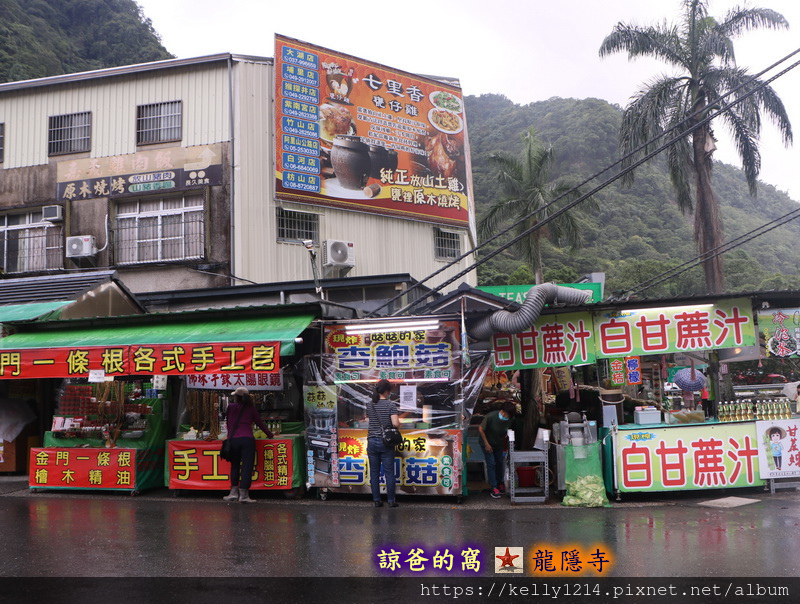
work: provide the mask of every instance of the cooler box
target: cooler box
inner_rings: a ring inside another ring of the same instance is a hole
[[[652,424],[657,424],[662,423],[662,419],[661,412],[656,409],[648,410],[634,410],[634,420],[635,424],[643,425]]]

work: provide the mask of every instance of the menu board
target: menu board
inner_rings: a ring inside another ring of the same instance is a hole
[[[464,104],[460,88],[439,81],[410,74],[282,36],[276,36],[275,62],[276,82],[276,198],[460,226],[469,224],[469,163]]]

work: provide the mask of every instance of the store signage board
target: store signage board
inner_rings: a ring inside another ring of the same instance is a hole
[[[763,480],[800,476],[800,449],[798,445],[798,437],[800,437],[800,419],[788,419],[786,420],[771,420],[755,422],[758,445],[760,476]]]
[[[231,343],[196,344],[170,344],[115,346],[94,346],[67,348],[40,348],[4,350],[0,356],[0,379],[21,379],[75,377],[88,377],[90,371],[104,371],[106,378],[117,376],[164,374],[162,375],[209,374],[272,373],[279,372],[279,360],[280,342],[235,342]]]
[[[766,347],[768,355],[783,358],[795,358],[800,357],[800,308],[784,308],[780,309],[759,310],[757,314],[759,329],[766,337]]]
[[[622,492],[691,490],[695,489],[748,487],[764,485],[759,473],[759,439],[754,422],[742,422],[681,427],[648,427],[620,430],[616,433],[614,445],[615,457],[616,488]]]
[[[306,482],[309,486],[322,488],[339,486],[339,477],[337,443],[338,419],[337,388],[332,385],[313,385],[307,384],[303,386],[304,418],[306,427],[305,438],[307,455]]]
[[[433,495],[461,495],[462,490],[461,481],[462,468],[463,430],[400,430],[404,441],[396,448],[395,465],[396,489],[398,494]],[[367,453],[367,430],[339,429],[339,478],[341,487],[352,493],[370,493],[370,470]],[[381,475],[381,486],[386,484],[381,470]]]
[[[592,317],[589,312],[548,315],[538,318],[531,329],[515,334],[494,334],[492,338],[494,367],[499,370],[511,370],[557,366],[568,366],[588,364],[595,361],[594,332],[592,328]]]
[[[331,381],[335,383],[375,381],[382,379],[411,382],[451,382],[460,378],[461,372],[460,337],[460,325],[458,321],[440,321],[436,329],[403,329],[399,320],[399,328],[392,330],[379,330],[368,333],[348,333],[344,325],[327,326],[325,333],[325,351],[333,356]]]
[[[219,456],[221,441],[179,440],[168,441],[167,459],[168,487],[172,489],[227,489],[230,484],[230,464]],[[277,438],[268,440],[256,439],[256,452],[254,474],[251,489],[292,489],[293,467],[293,440]]]
[[[136,449],[115,448],[115,449],[80,447],[82,448],[31,448],[29,487],[50,488],[77,488],[131,490],[136,489]]]
[[[233,373],[231,374],[197,374],[185,376],[187,387],[193,389],[222,390],[232,390],[239,387],[245,387],[252,391],[282,391],[284,386],[282,373]],[[153,384],[158,389],[165,389],[166,386],[159,388]]]
[[[140,151],[136,153],[100,158],[87,158],[59,161],[57,165],[57,184],[56,199],[63,201],[73,201],[105,197],[114,198],[162,191],[166,193],[222,185],[222,163],[221,146],[216,144],[187,147],[172,147],[164,149]]]
[[[287,37],[275,35],[275,160],[276,198],[280,199],[465,227],[469,224],[471,176],[463,97],[460,88],[435,80],[411,74]],[[346,149],[335,143],[337,137],[350,137]]]
[[[750,300],[742,298],[705,305],[610,311],[593,315],[596,358],[609,358],[623,356],[639,356],[755,345],[756,339],[755,328]]]
[[[642,369],[640,357],[626,357],[620,358],[609,359],[610,381],[612,385],[617,386],[642,384]]]
[[[488,286],[479,286],[476,289],[504,298],[516,303],[521,304],[525,301],[529,292],[536,284],[528,284],[526,285],[510,285]],[[602,298],[602,283],[559,283],[558,286],[589,291],[591,292],[591,296],[586,303],[593,303],[600,302]]]

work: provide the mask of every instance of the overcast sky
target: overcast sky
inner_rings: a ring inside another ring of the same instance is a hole
[[[458,77],[465,95],[502,94],[520,105],[554,97],[599,98],[624,106],[641,85],[667,68],[662,64],[648,59],[629,63],[623,54],[600,60],[597,48],[618,21],[647,25],[663,20],[675,21],[680,12],[681,0],[431,0],[405,0],[401,2],[378,2],[374,0],[304,0],[300,2],[272,0],[137,0],[152,23],[167,50],[181,59],[223,52],[273,57],[275,32],[412,73]],[[762,179],[800,200],[800,66],[772,83],[784,103],[795,131],[796,144],[785,150],[773,126],[766,122],[762,136]],[[738,63],[755,74],[800,47],[800,0],[756,0],[748,5],[772,8],[787,17],[791,30],[746,33],[734,40]],[[731,143],[719,132],[717,159],[740,166]],[[745,4],[728,0],[710,0],[710,14],[721,17],[733,6]],[[797,54],[785,67],[800,58]]]

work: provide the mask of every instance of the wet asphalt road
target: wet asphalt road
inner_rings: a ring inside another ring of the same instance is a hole
[[[24,482],[0,481],[0,524],[5,554],[0,558],[0,578],[239,578],[234,585],[249,586],[251,601],[273,601],[264,590],[272,577],[310,578],[305,587],[318,585],[319,578],[380,577],[383,585],[391,584],[391,577],[494,577],[495,547],[526,547],[526,559],[531,551],[550,549],[555,552],[596,546],[613,557],[613,565],[601,574],[605,577],[796,577],[800,575],[800,493],[789,489],[771,494],[760,489],[660,496],[658,500],[642,495],[605,508],[561,507],[554,501],[546,505],[510,504],[507,499],[493,500],[485,492],[470,496],[459,505],[453,499],[405,498],[398,509],[374,508],[368,498],[336,495],[322,501],[309,497],[293,501],[277,493],[257,493],[257,505],[228,504],[220,500],[222,493],[191,493],[177,498],[164,489],[147,492],[135,498],[121,493],[92,493],[83,491],[28,492]],[[446,549],[457,554],[468,549],[481,552],[481,573],[433,570],[429,563],[423,574],[406,568],[390,573],[380,568],[379,554],[392,548],[405,556],[413,548],[429,557]],[[203,593],[213,593],[196,583],[185,592],[185,584],[171,582],[156,589],[151,601],[161,601],[175,585],[183,585],[170,601],[201,602]],[[280,601],[381,601],[356,595],[361,587],[374,590],[375,583],[353,583],[355,592],[345,592],[340,599],[324,592]],[[735,508],[708,507],[702,504],[734,496],[755,501]],[[525,576],[537,576],[533,561],[526,560]],[[8,589],[0,589],[0,601],[7,601]],[[86,597],[61,601],[92,601]],[[104,589],[104,582],[93,584],[95,589]]]

